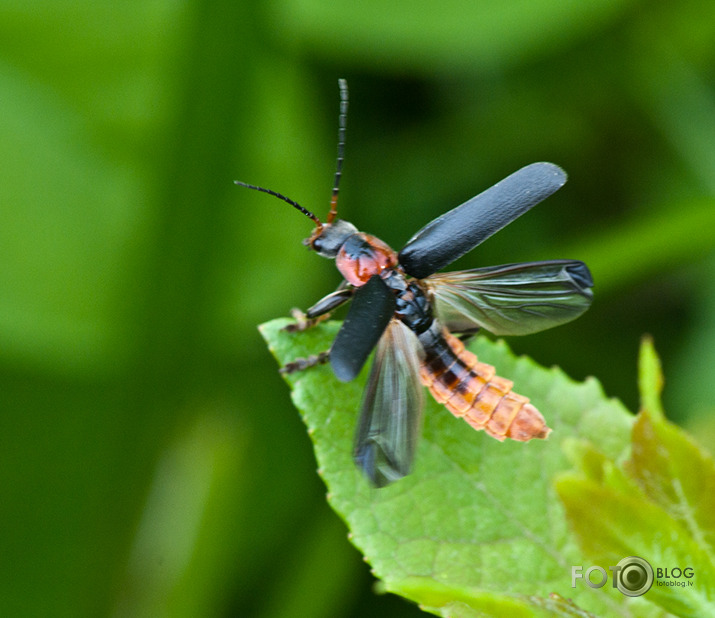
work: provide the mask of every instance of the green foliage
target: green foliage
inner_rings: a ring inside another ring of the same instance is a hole
[[[632,555],[644,556],[653,565],[663,565],[670,569],[692,567],[696,576],[692,587],[669,587],[656,584],[647,594],[649,599],[678,616],[715,616],[715,552],[715,465],[711,456],[682,431],[664,418],[660,401],[663,379],[651,340],[647,338],[642,343],[639,378],[642,406],[632,430],[631,456],[621,469],[605,456],[600,458],[600,466],[581,465],[581,473],[564,474],[557,481],[558,492],[565,505],[567,516],[584,552],[598,564],[616,564],[621,557]]]
[[[585,259],[594,273],[596,300],[588,314],[570,326],[508,342],[518,351],[575,376],[597,375],[605,391],[636,408],[635,343],[644,331],[657,339],[669,380],[664,405],[670,419],[690,429],[704,445],[715,445],[715,279],[715,182],[715,86],[712,79],[715,4],[694,0],[672,3],[617,1],[448,0],[440,4],[399,0],[338,3],[319,0],[190,0],[35,2],[1,0],[0,16],[0,375],[0,616],[262,616],[411,615],[420,611],[396,597],[373,595],[371,576],[326,503],[305,432],[255,325],[312,303],[338,282],[333,266],[304,250],[310,222],[285,205],[232,185],[235,178],[281,191],[322,216],[327,211],[334,166],[338,77],[348,78],[352,98],[339,214],[398,248],[423,224],[530,161],[553,160],[570,174],[565,188],[461,261],[465,268],[554,257]],[[564,452],[598,475],[606,455],[563,440]],[[691,523],[674,516],[685,540],[704,526],[696,509]],[[432,417],[460,425],[433,408],[422,447],[430,455]],[[604,448],[609,458],[624,449],[620,436]],[[542,606],[567,607],[561,598],[542,597]],[[663,490],[665,511],[678,496]],[[533,456],[548,443],[520,449]],[[467,446],[461,440],[446,446],[458,453]],[[489,442],[474,433],[467,445]],[[530,604],[511,596],[512,608]],[[434,598],[442,586],[430,578]],[[352,432],[355,409],[346,410]],[[587,439],[605,431],[594,425]]]
[[[472,350],[515,382],[515,389],[530,396],[554,430],[547,442],[500,443],[470,429],[431,400],[427,407],[425,425],[413,475],[381,490],[371,488],[350,460],[362,383],[339,385],[327,366],[288,376],[294,403],[301,412],[313,441],[320,473],[327,485],[329,502],[349,526],[353,543],[361,550],[388,591],[400,594],[441,615],[470,615],[468,611],[499,615],[572,615],[580,607],[597,614],[656,615],[657,611],[646,599],[679,616],[703,616],[715,613],[714,565],[712,551],[715,528],[715,470],[712,459],[678,429],[645,407],[635,421],[617,400],[606,398],[595,379],[576,384],[557,369],[543,369],[527,358],[514,358],[504,343],[480,338]],[[645,598],[635,602],[609,586],[596,590],[589,587],[570,588],[571,566],[586,563],[613,565],[629,555],[643,556],[654,565],[691,566],[697,575],[694,589],[654,586]],[[260,330],[280,364],[327,349],[339,325],[333,322],[305,333],[290,334],[280,329],[290,322],[283,319],[264,324]],[[644,405],[658,405],[662,380],[651,342],[645,341],[641,354],[641,386]],[[559,605],[555,593],[576,603]]]

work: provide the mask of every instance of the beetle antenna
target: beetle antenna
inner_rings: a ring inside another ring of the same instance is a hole
[[[294,207],[314,221],[316,224],[316,232],[322,231],[323,225],[317,216],[291,199],[277,192],[263,187],[252,185],[239,181],[234,181],[236,185],[263,192],[278,198],[286,202]]]
[[[326,220],[328,224],[332,223],[337,215],[337,203],[340,179],[341,179],[345,148],[345,141],[348,105],[348,88],[346,79],[339,79],[340,99],[339,123],[336,170],[330,205],[330,210]]]

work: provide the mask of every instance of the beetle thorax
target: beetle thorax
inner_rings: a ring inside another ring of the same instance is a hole
[[[348,237],[339,250],[336,257],[336,266],[348,283],[356,287],[362,286],[374,275],[378,275],[385,269],[395,267],[398,262],[396,253],[384,242],[373,236],[359,232]]]

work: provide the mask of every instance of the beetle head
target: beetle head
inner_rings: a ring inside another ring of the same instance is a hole
[[[337,219],[333,223],[317,226],[310,238],[303,240],[304,244],[316,251],[319,255],[329,258],[335,258],[340,248],[350,236],[358,232],[357,228],[353,224],[343,220]]]

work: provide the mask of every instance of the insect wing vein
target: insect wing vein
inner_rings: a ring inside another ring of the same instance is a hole
[[[454,332],[472,331],[476,328],[483,328],[497,335],[524,335],[547,329],[573,320],[586,311],[591,304],[593,283],[589,270],[583,262],[572,260],[554,260],[548,261],[506,265],[436,274],[426,280],[435,297],[437,314],[448,329]]]

